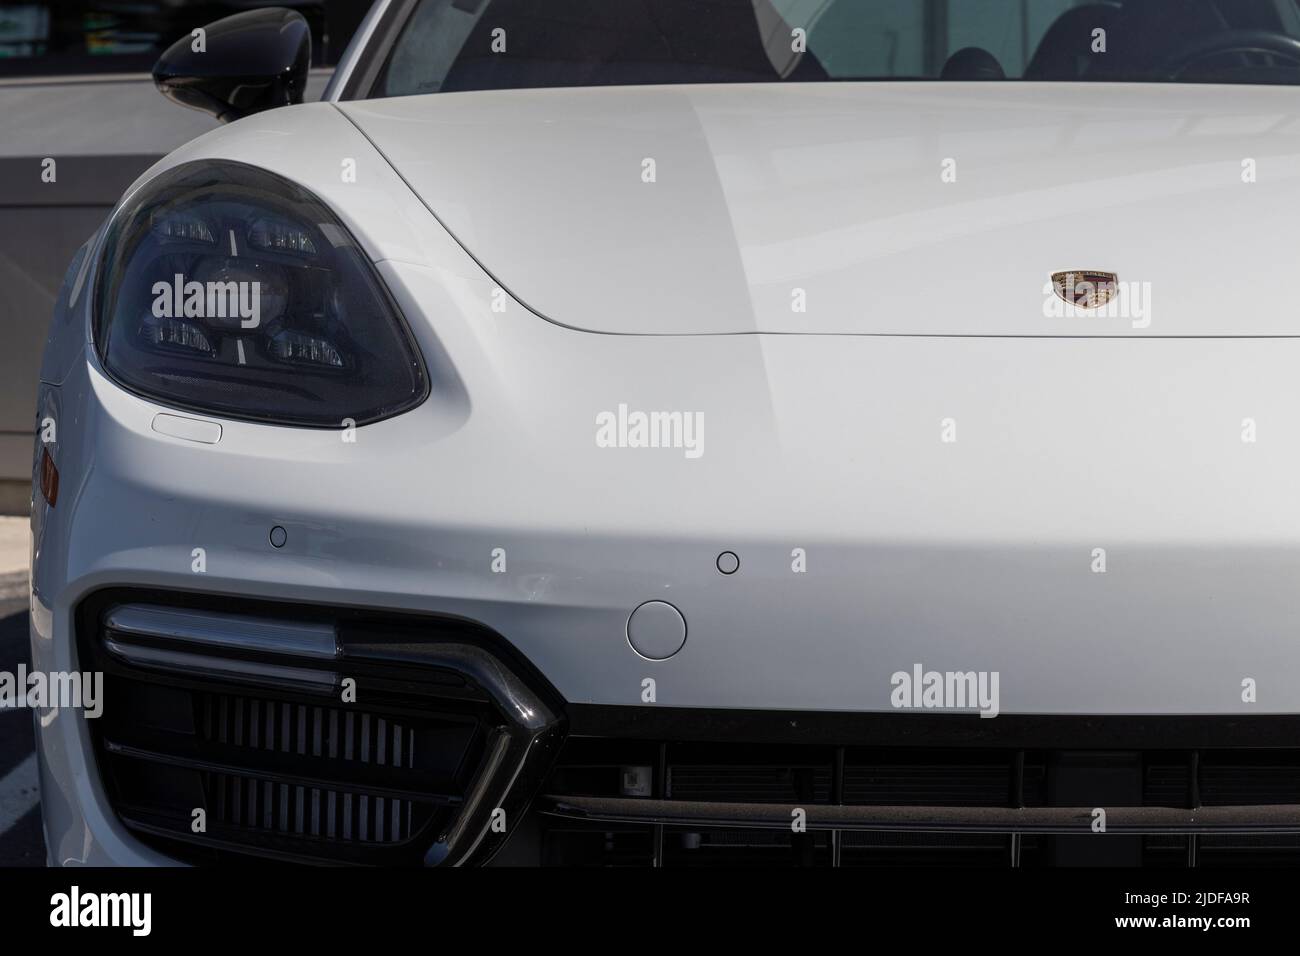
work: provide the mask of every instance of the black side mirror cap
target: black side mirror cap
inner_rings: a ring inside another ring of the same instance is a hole
[[[223,122],[230,122],[250,114],[303,101],[311,57],[311,31],[303,15],[284,8],[265,8],[239,13],[217,21],[178,40],[162,54],[152,71],[154,81],[161,94],[181,105],[212,114]]]

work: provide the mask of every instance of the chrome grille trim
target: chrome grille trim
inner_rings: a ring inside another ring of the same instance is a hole
[[[285,621],[226,613],[133,604],[114,606],[105,616],[106,629],[121,642],[136,643],[143,638],[169,643],[176,642],[201,645],[207,649],[277,654],[332,662],[340,655],[334,626],[297,621]]]

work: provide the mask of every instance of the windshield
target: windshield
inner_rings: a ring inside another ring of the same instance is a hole
[[[1076,2],[1072,0],[420,0],[411,4],[369,95],[388,96],[467,90],[643,84],[894,80],[1006,81],[1108,81],[1291,84],[1300,81],[1300,0],[1124,0],[1120,2]]]

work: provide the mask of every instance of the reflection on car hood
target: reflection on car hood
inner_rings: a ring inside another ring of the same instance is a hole
[[[1026,335],[1255,335],[1300,333],[1297,310],[1277,295],[1298,257],[1293,221],[1300,204],[1300,100],[1286,87],[931,82],[582,88],[439,94],[341,104],[456,238],[513,295],[551,321],[596,332],[669,334],[767,332]],[[1116,273],[1119,293],[1104,310],[1072,310],[1051,293],[1050,274],[1074,269]]]

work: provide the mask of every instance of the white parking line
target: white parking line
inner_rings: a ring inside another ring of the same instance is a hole
[[[34,752],[0,779],[0,837],[6,832],[21,818],[37,805],[39,798],[37,760]]]

